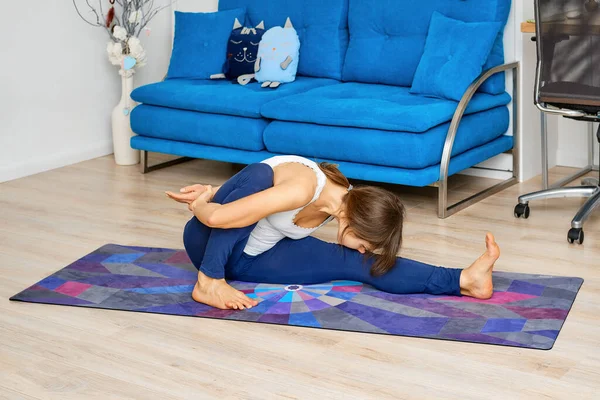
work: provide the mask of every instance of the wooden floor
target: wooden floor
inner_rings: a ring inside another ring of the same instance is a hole
[[[539,178],[511,188],[444,221],[436,218],[435,189],[396,188],[403,196],[408,209],[403,256],[451,267],[466,267],[483,251],[485,231],[493,231],[503,251],[496,270],[584,277],[585,283],[552,351],[542,351],[484,345],[215,320],[9,302],[7,298],[106,243],[182,248],[181,229],[189,217],[188,210],[169,201],[162,192],[192,183],[220,184],[235,172],[232,165],[199,160],[141,176],[137,167],[116,167],[109,156],[0,185],[0,399],[275,399],[426,399],[512,399],[597,398],[600,387],[600,213],[585,225],[586,238],[584,246],[569,245],[565,239],[571,220],[582,200],[568,199],[534,203],[529,221],[512,217],[517,194],[539,189]],[[453,194],[463,195],[487,183],[480,178],[458,177],[452,181]],[[325,227],[317,236],[333,240],[336,226]],[[554,168],[553,180],[571,171]]]

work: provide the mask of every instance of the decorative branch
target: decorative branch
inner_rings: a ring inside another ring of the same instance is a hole
[[[151,20],[160,12],[166,8],[170,7],[177,0],[161,0],[166,4],[162,6],[155,5],[155,0],[115,0],[114,9],[120,7],[120,18],[115,9],[114,21],[116,25],[122,27],[127,33],[127,38],[123,39],[117,39],[113,34],[110,27],[106,27],[106,16],[101,2],[107,0],[98,0],[97,6],[92,5],[90,0],[84,0],[89,10],[95,17],[95,22],[85,17],[77,4],[76,0],[72,0],[77,13],[82,20],[91,26],[102,27],[106,30],[111,40],[123,42],[126,46],[128,37],[138,37]],[[135,17],[130,22],[130,19],[135,12]]]
[[[77,13],[83,21],[84,21],[88,24],[94,26],[98,26],[98,25],[88,21],[84,16],[83,18],[83,16],[79,10],[79,9],[76,4],[75,0],[73,0],[73,3]]]
[[[141,32],[151,20],[162,10],[170,6],[168,5],[167,5],[157,9],[149,15],[148,19],[142,24],[141,23],[140,28],[138,34],[138,36]]]
[[[72,1],[78,16],[86,23],[94,27],[100,27],[104,29],[111,39],[106,48],[109,60],[113,65],[122,67],[119,72],[122,76],[129,77],[135,72],[134,67],[139,68],[145,65],[147,60],[145,52],[138,37],[147,25],[157,14],[178,0],[158,0],[166,5],[155,5],[155,0],[98,0],[96,5],[96,0],[78,0],[81,2],[85,1],[88,11],[87,16],[85,16],[75,0]],[[106,12],[103,6],[102,1],[110,2],[110,6]],[[106,19],[109,13],[113,18]],[[108,20],[113,23],[107,25]],[[93,17],[88,16],[91,12]],[[134,58],[133,64],[131,58]]]

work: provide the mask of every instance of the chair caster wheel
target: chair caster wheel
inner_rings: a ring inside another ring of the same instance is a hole
[[[584,233],[582,229],[580,228],[573,228],[569,230],[567,239],[570,244],[576,243],[581,245],[584,241]]]
[[[517,218],[521,218],[528,219],[530,214],[530,208],[528,204],[517,204],[515,207],[514,212],[514,216]]]

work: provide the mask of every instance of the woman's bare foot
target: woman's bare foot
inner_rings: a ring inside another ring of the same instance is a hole
[[[255,300],[252,300],[243,293],[233,288],[223,279],[214,279],[207,276],[200,271],[198,274],[198,280],[192,292],[192,297],[195,301],[221,309],[236,309],[241,310],[247,308],[251,308],[259,303]]]
[[[491,233],[487,233],[486,238],[486,252],[480,257],[469,267],[463,270],[460,277],[461,294],[480,299],[488,299],[492,297],[493,291],[492,273],[494,265],[500,255],[500,249]]]

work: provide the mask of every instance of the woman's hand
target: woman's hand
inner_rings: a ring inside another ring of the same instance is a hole
[[[169,191],[165,192],[168,197],[180,203],[187,204],[189,205],[201,196],[207,190],[207,186],[199,184],[188,186],[180,189],[180,193],[174,193]]]
[[[196,208],[200,205],[209,203],[212,199],[214,195],[213,189],[211,185],[206,185],[208,186],[204,186],[204,192],[203,192],[192,202],[188,204],[188,207],[190,211],[195,212]]]

